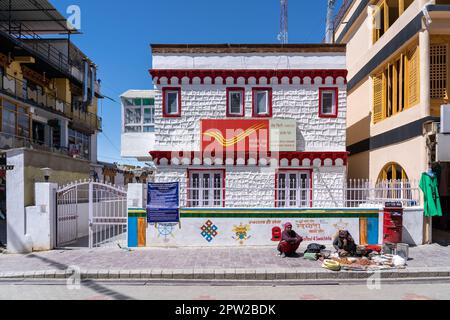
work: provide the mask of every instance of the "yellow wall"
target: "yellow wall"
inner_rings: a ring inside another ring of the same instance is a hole
[[[351,179],[368,179],[370,175],[369,169],[370,163],[370,157],[369,150],[365,152],[359,153],[355,155],[350,156],[348,162],[348,178]]]
[[[43,177],[41,168],[31,167],[29,166],[25,168],[25,206],[32,206],[35,204],[34,193],[34,186],[35,182],[43,182]],[[50,182],[55,183],[59,185],[67,184],[75,181],[89,179],[89,173],[74,172],[68,171],[53,171],[51,177]]]
[[[402,166],[410,180],[419,180],[422,173],[426,171],[428,166],[426,159],[427,158],[426,141],[424,137],[420,136],[407,141],[371,151],[370,154],[370,179],[376,181],[380,173],[387,163],[395,162]]]

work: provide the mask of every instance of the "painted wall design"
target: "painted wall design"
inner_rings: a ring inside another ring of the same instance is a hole
[[[147,228],[147,246],[209,247],[266,246],[275,248],[279,241],[284,224],[288,222],[292,223],[295,231],[305,238],[303,246],[313,243],[325,244],[331,250],[333,238],[340,228],[348,229],[359,244],[363,240],[369,239],[370,244],[377,244],[382,238],[378,227],[379,215],[379,209],[304,209],[292,210],[276,209],[181,209],[181,227],[176,227],[165,230],[161,230],[154,228]],[[360,223],[364,219],[369,219],[374,222],[370,224]],[[167,232],[171,234],[164,236]]]
[[[208,220],[201,228],[202,232],[201,233],[202,237],[207,241],[211,243],[218,234],[218,227],[210,220]]]
[[[236,234],[235,235],[233,238],[235,240],[241,245],[242,245],[248,240],[252,237],[248,234],[251,228],[250,229],[250,225],[244,225],[242,222],[240,225],[236,226],[235,225],[232,231]]]

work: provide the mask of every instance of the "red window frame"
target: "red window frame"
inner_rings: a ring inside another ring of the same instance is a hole
[[[263,87],[259,88],[252,88],[252,114],[253,118],[272,118],[273,116],[273,89],[269,87]],[[256,99],[255,99],[257,90],[258,91],[267,91],[268,93],[268,114],[263,114],[261,115],[256,113]]]
[[[166,118],[176,118],[181,117],[182,104],[181,95],[181,88],[179,87],[174,87],[176,88],[171,87],[167,87],[162,89],[162,93],[163,95],[162,99],[163,117]],[[175,114],[171,114],[167,113],[167,108],[166,102],[167,104],[167,97],[166,99],[167,92],[177,92],[178,94],[178,112]]]
[[[227,88],[226,91],[226,116],[229,117],[245,117],[245,105],[246,101],[245,96],[245,88],[237,87],[235,88]],[[243,97],[242,106],[242,110],[240,114],[235,114],[231,113],[230,107],[230,92],[234,92],[237,91],[241,92]]]
[[[275,207],[279,209],[278,200],[278,188],[279,174],[285,174],[291,172],[307,172],[309,173],[310,185],[310,208],[314,207],[313,206],[313,194],[314,190],[313,169],[291,169],[288,168],[284,169],[277,169],[275,175]]]
[[[187,189],[186,187],[187,193],[187,206],[188,208],[192,208],[191,202],[189,198],[190,198],[190,191],[191,193],[190,186],[192,173],[203,172],[207,173],[208,172],[221,172],[222,174],[222,183],[223,187],[222,202],[222,208],[225,208],[226,194],[226,169],[216,168],[212,168],[208,169],[187,169],[187,178],[186,183]]]
[[[339,107],[339,95],[338,97],[339,92],[337,87],[322,87],[324,88],[319,88],[319,118],[336,118],[338,117]],[[323,103],[322,97],[324,92],[333,92],[335,96],[334,95],[335,101],[335,108],[333,113],[331,114],[327,114],[323,113],[323,107],[322,103]]]

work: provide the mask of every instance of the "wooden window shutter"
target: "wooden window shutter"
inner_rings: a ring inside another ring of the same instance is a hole
[[[408,87],[408,107],[412,107],[420,102],[420,72],[419,68],[420,64],[419,57],[419,50],[417,46],[408,52],[408,81],[407,85]]]
[[[447,81],[448,77],[447,64],[447,44],[432,44],[430,47],[430,95],[431,99],[448,99]]]
[[[373,90],[374,88],[373,97],[373,122],[376,123],[382,120],[383,118],[383,78],[382,73],[377,75],[373,76]]]

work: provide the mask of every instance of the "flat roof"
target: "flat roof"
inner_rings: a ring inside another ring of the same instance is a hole
[[[21,33],[32,32],[38,34],[74,34],[79,32],[69,24],[66,18],[47,0],[20,0],[6,1],[2,0],[0,3],[0,24],[3,24],[2,30],[9,25],[10,18],[14,25],[20,24],[22,27]]]
[[[119,97],[124,98],[153,98],[156,96],[157,92],[157,90],[129,90],[125,92]]]
[[[198,53],[297,53],[328,52],[346,52],[346,45],[340,44],[327,44],[322,43],[318,44],[150,44],[153,53],[161,54],[168,53],[183,53],[187,54],[189,53],[193,54]]]

